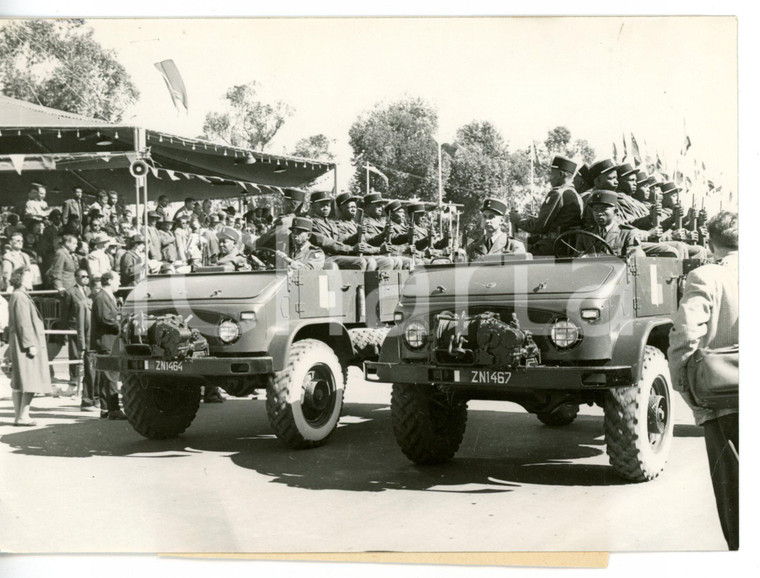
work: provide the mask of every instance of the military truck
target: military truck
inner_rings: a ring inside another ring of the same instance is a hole
[[[561,234],[556,257],[493,256],[482,262],[416,268],[403,289],[395,314],[396,323],[385,339],[379,360],[365,362],[366,379],[392,383],[391,413],[395,439],[406,457],[419,464],[436,464],[452,459],[462,442],[466,425],[468,399],[503,400],[517,403],[550,427],[568,425],[576,418],[580,404],[597,405],[604,409],[604,433],[610,464],[615,472],[629,481],[652,480],[663,470],[671,445],[673,430],[673,392],[666,356],[668,336],[679,300],[679,287],[686,273],[699,263],[669,258],[617,257],[603,239],[594,236],[593,255],[585,254],[572,245],[587,233],[575,231]]]
[[[120,373],[124,412],[135,430],[149,439],[176,437],[190,426],[199,408],[202,385],[218,385],[232,396],[246,397],[258,390],[266,390],[266,407],[270,424],[279,439],[292,448],[308,448],[323,444],[338,425],[349,367],[377,357],[388,326],[392,323],[400,288],[409,273],[405,271],[381,271],[311,270],[230,272],[221,267],[202,267],[193,273],[150,276],[128,295],[121,311],[121,334],[111,355],[96,356],[96,368]]]

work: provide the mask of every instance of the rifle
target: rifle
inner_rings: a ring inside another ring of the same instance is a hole
[[[690,231],[692,235],[690,235],[689,243],[692,244],[698,243],[693,237],[693,233],[698,232],[697,214],[695,201],[697,201],[693,195],[692,200],[692,204],[689,211],[690,221]]]
[[[355,218],[358,224],[357,239],[357,244],[362,244],[365,242],[364,233],[364,227],[363,223],[364,209],[360,208],[357,211]],[[363,255],[360,250],[357,256],[362,257]]]
[[[652,191],[652,203],[650,209],[650,217],[654,228],[660,227],[660,219],[661,199],[660,194],[656,191]],[[655,242],[660,242],[660,235],[656,235]]]

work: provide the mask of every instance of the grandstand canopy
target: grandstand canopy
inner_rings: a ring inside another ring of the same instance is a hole
[[[281,193],[284,187],[302,187],[335,168],[334,164],[295,157],[280,156],[153,131],[126,124],[115,124],[33,104],[0,95],[0,205],[12,205],[24,200],[32,183],[39,182],[47,187],[49,205],[60,204],[75,185],[80,185],[87,195],[101,189],[118,191],[127,204],[135,197],[135,179],[129,172],[129,165],[140,156],[150,165],[147,177],[148,199],[153,200],[164,193],[174,202],[192,196],[198,199]]]

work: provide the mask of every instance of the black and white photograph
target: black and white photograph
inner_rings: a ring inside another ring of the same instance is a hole
[[[525,552],[721,552],[729,558],[739,548],[739,23],[737,16],[635,16],[99,17],[50,15],[0,18],[0,552],[14,554],[288,554],[437,553],[441,555]]]

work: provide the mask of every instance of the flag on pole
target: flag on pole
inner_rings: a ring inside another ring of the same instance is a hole
[[[163,77],[169,90],[175,108],[180,111],[179,105],[181,104],[184,108],[186,113],[188,112],[188,98],[186,89],[184,83],[177,67],[173,60],[169,59],[154,64]]]
[[[378,175],[382,178],[386,185],[387,187],[389,184],[389,180],[387,176],[380,171],[380,170],[368,163],[367,162],[366,169],[369,171],[374,173]]]
[[[613,142],[612,145],[612,151],[613,159],[617,164],[618,160],[618,152],[617,147],[615,142]]]
[[[642,156],[637,142],[633,133],[631,131],[631,144],[632,154],[634,161],[635,165],[637,166],[642,164]]]
[[[621,160],[624,164],[628,158],[628,152],[626,140],[625,133],[622,134],[623,138],[622,142],[623,154],[623,155]]]
[[[685,156],[692,144],[688,135],[686,135],[684,143],[681,152],[681,156]]]

